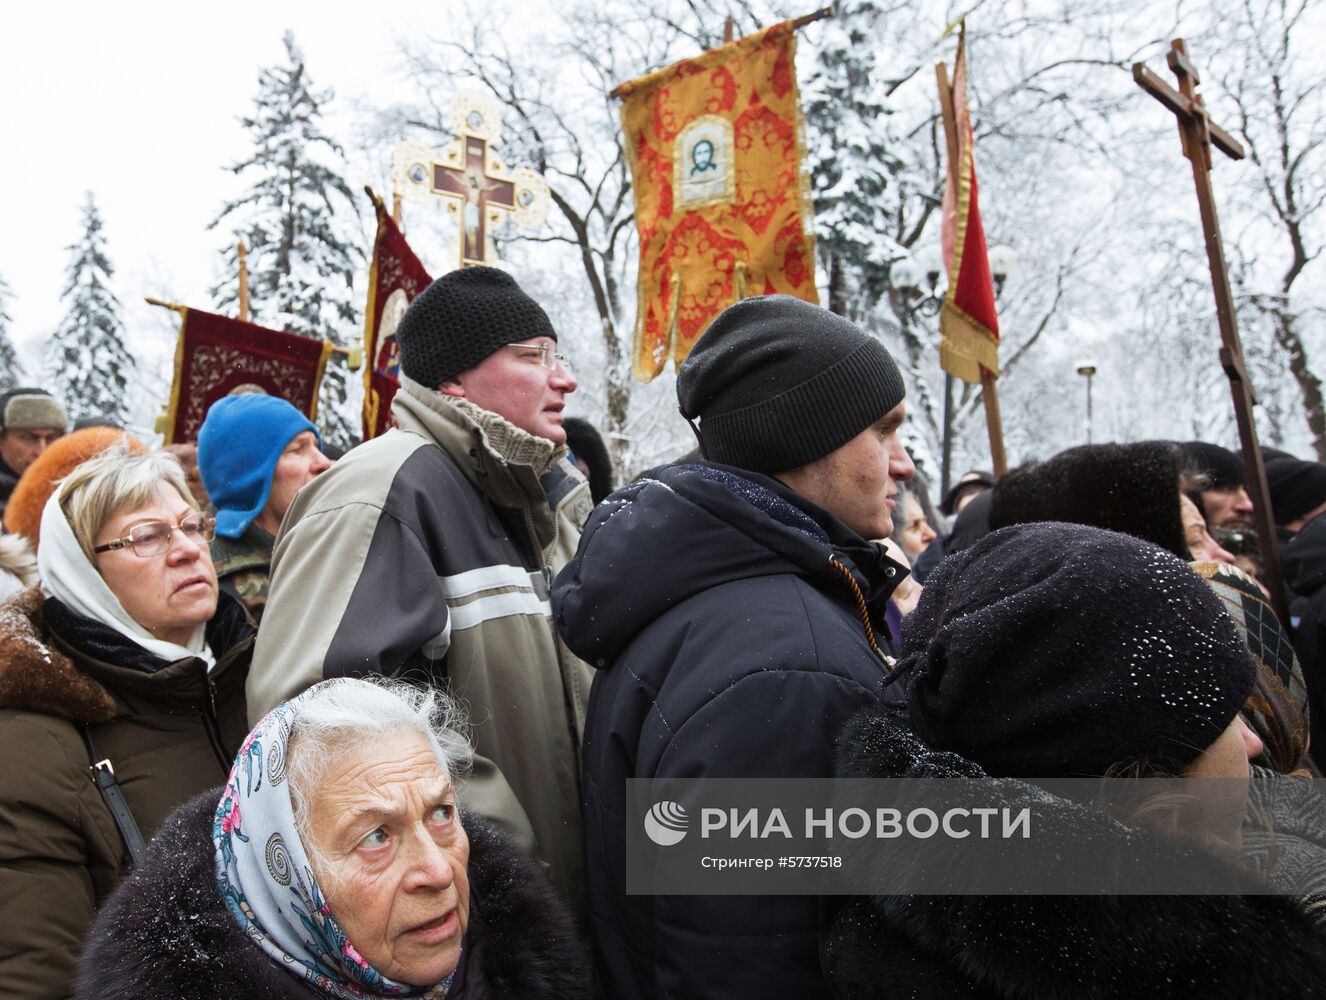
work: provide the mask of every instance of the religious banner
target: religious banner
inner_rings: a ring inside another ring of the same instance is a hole
[[[990,377],[998,375],[998,323],[993,282],[979,210],[973,135],[968,100],[965,29],[960,31],[951,89],[957,151],[950,142],[950,162],[943,202],[942,247],[949,281],[940,316],[941,333],[940,362],[944,371],[967,382],[981,384],[983,367]]]
[[[210,406],[218,399],[239,390],[260,391],[285,399],[315,421],[320,381],[333,346],[330,341],[317,340],[194,309],[179,307],[181,321],[175,361],[174,379],[164,431],[166,444],[194,442]]]
[[[369,191],[377,216],[377,229],[370,266],[367,303],[365,311],[364,350],[369,361],[365,373],[365,390],[362,423],[364,441],[378,436],[391,426],[391,401],[398,388],[399,354],[395,331],[410,301],[430,284],[432,279],[412,250],[382,201]]]
[[[794,63],[796,22],[787,21],[622,85],[613,93],[623,98],[621,113],[631,173],[640,246],[637,319],[633,355],[633,375],[646,382],[658,376],[670,358],[679,366],[716,314],[747,294],[786,293],[817,304],[809,182],[803,170],[804,135]]]

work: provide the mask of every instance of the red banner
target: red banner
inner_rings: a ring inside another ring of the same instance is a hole
[[[997,376],[999,334],[993,283],[979,210],[973,136],[967,92],[967,67],[964,30],[960,35],[951,88],[958,150],[956,164],[951,164],[943,202],[942,246],[948,274],[948,289],[941,312],[940,366],[948,373],[970,383],[981,383],[981,369]]]
[[[316,340],[194,309],[180,308],[181,322],[175,361],[175,369],[165,433],[165,444],[195,442],[208,409],[216,400],[248,385],[286,400],[315,421],[319,386],[332,345],[329,341]]]
[[[399,353],[395,336],[395,330],[410,301],[433,281],[412,250],[382,201],[370,192],[377,216],[377,229],[371,261],[367,303],[365,311],[365,390],[363,416],[363,440],[378,436],[391,426],[391,401],[398,388]]]

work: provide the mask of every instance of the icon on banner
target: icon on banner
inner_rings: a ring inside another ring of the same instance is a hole
[[[655,804],[646,814],[644,821],[645,832],[654,843],[660,846],[672,846],[680,842],[686,835],[689,825],[689,821],[685,808],[678,803],[666,800]]]

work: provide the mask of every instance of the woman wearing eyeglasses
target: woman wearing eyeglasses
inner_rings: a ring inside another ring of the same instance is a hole
[[[208,548],[215,526],[194,501],[177,459],[161,452],[137,456],[116,449],[77,467],[43,509],[38,565],[42,584],[0,605],[0,893],[0,992],[11,998],[68,997],[83,938],[92,917],[169,812],[197,793],[223,781],[246,731],[245,683],[255,632],[239,602],[219,592]]]

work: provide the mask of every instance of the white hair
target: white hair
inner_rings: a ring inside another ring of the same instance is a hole
[[[453,699],[434,688],[376,676],[359,679],[343,678],[320,683],[299,697],[288,748],[287,771],[297,830],[312,859],[313,848],[308,829],[309,811],[328,761],[385,735],[414,731],[426,737],[445,773],[454,783],[469,772],[474,757],[463,712]]]

